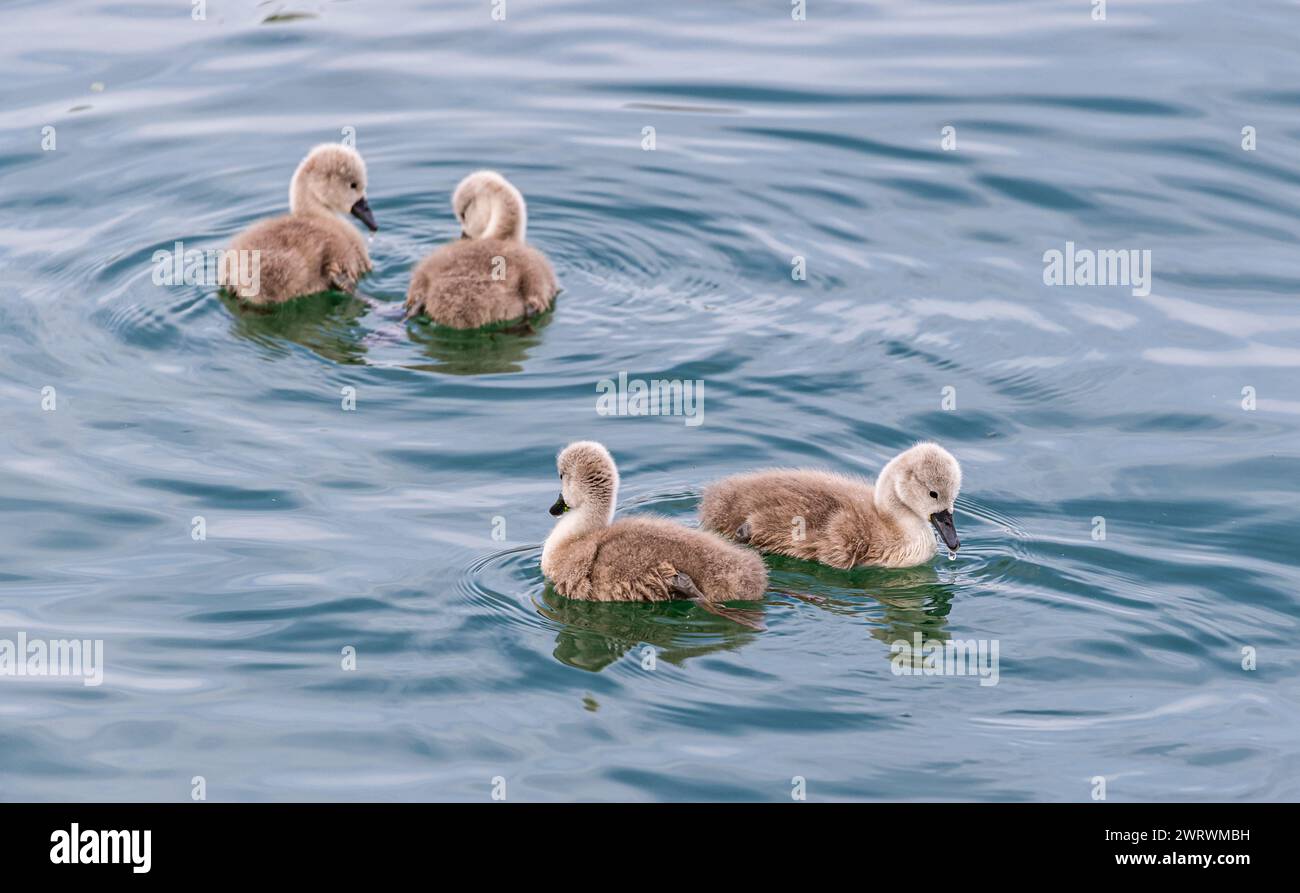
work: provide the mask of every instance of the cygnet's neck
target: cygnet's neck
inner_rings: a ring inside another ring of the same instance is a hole
[[[506,240],[525,241],[527,220],[526,209],[521,196],[512,188],[502,185],[495,185],[488,191],[491,213],[480,238]]]
[[[553,549],[572,539],[590,534],[611,524],[614,512],[614,502],[612,498],[602,499],[589,498],[579,507],[570,509],[561,516],[544,543],[542,561],[544,565]]]
[[[299,215],[334,216],[334,212],[329,209],[311,190],[308,185],[307,179],[297,172],[292,180],[290,190],[290,214]]]
[[[919,516],[898,497],[894,482],[901,472],[898,465],[899,459],[896,457],[887,464],[877,479],[874,489],[874,502],[878,513],[883,520],[898,530],[901,536],[909,541],[933,542],[928,520]]]

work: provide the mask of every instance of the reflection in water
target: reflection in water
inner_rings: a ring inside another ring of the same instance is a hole
[[[559,595],[548,582],[536,607],[541,615],[564,626],[557,636],[554,656],[564,664],[592,671],[602,670],[642,644],[655,646],[658,658],[677,664],[688,658],[723,650],[735,650],[763,632],[760,610],[709,610],[688,601],[652,603],[612,603],[572,600]],[[912,642],[917,633],[924,642],[947,642],[951,637],[946,625],[954,590],[950,584],[941,583],[932,565],[906,569],[864,569],[845,571],[781,556],[768,556],[773,591],[830,613],[853,617],[867,615],[870,636],[886,645],[881,654],[887,661],[893,658],[890,648],[897,640]],[[884,610],[878,617],[873,609],[877,604]]]
[[[708,611],[690,602],[625,603],[579,601],[560,596],[548,582],[536,607],[543,616],[563,626],[557,636],[554,657],[566,665],[594,672],[601,671],[641,644],[655,647],[655,659],[679,665],[689,658],[720,651],[737,649],[754,638],[757,632],[749,627]],[[636,657],[639,661],[644,656],[638,648]]]
[[[915,633],[921,633],[923,640],[948,641],[947,618],[953,593],[949,588],[935,584],[908,594],[888,595],[871,593],[884,607],[883,623],[871,630],[872,636],[889,645],[901,639],[911,642]]]
[[[527,321],[498,324],[474,330],[459,330],[436,325],[424,319],[414,320],[407,326],[411,341],[419,345],[423,353],[436,362],[429,364],[412,364],[409,368],[455,375],[469,375],[520,372],[530,350],[540,342],[542,331],[551,321],[553,310]]]
[[[283,350],[282,341],[289,341],[307,348],[325,359],[344,364],[364,363],[366,330],[359,322],[369,311],[370,305],[366,300],[343,293],[331,292],[297,298],[277,305],[257,306],[242,302],[223,290],[218,296],[233,318],[235,335],[247,338],[275,351]]]
[[[299,344],[327,359],[344,364],[364,364],[370,349],[384,343],[414,342],[422,353],[436,362],[406,364],[407,368],[456,375],[478,375],[521,371],[529,350],[541,342],[541,331],[550,323],[553,310],[526,322],[518,321],[466,331],[437,326],[422,319],[406,323],[404,305],[359,295],[332,292],[300,297],[277,305],[257,306],[242,302],[223,290],[218,296],[235,321],[234,332],[273,350],[283,350],[283,341]],[[367,316],[374,317],[367,325],[361,321]]]
[[[769,556],[768,561],[775,590],[832,613],[855,616],[864,612],[862,600],[844,597],[846,592],[859,592],[872,598],[884,609],[879,619],[873,617],[869,634],[889,646],[901,639],[911,642],[918,632],[924,641],[948,641],[949,635],[946,627],[955,588],[950,584],[941,583],[934,567],[929,565],[900,569],[863,568],[847,571],[782,556]],[[892,658],[887,646],[884,657]]]

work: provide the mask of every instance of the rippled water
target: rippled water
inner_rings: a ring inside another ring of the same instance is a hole
[[[103,638],[105,681],[0,678],[0,798],[186,800],[200,775],[211,799],[486,799],[499,775],[512,799],[789,799],[794,775],[806,778],[809,799],[1089,799],[1103,775],[1109,800],[1300,797],[1297,568],[1300,144],[1296,3],[1113,2],[1103,23],[1083,3],[811,2],[804,23],[781,1],[641,5],[511,0],[505,22],[493,22],[490,2],[208,2],[206,21],[192,21],[189,2],[8,1],[0,63],[0,432],[0,636]],[[654,511],[694,524],[701,485],[725,473],[772,464],[811,464],[870,474],[916,438],[938,438],[964,463],[960,556],[911,570],[843,572],[775,559],[760,630],[689,607],[569,603],[546,588],[538,567],[559,446],[580,436],[606,441],[623,469],[622,511]],[[288,177],[306,149],[351,127],[369,166],[375,272],[356,299],[316,298],[273,314],[244,314],[204,286],[154,286],[152,254],[174,244],[215,249],[249,222],[284,209]],[[529,198],[531,240],[552,258],[565,293],[535,333],[449,336],[399,319],[411,265],[456,230],[448,193],[478,166],[503,170]],[[619,375],[704,381],[704,423],[596,415],[596,382]],[[1043,285],[1043,253],[1066,245],[1152,251],[1153,289]],[[999,683],[891,673],[890,642],[914,635],[999,643]],[[340,669],[344,646],[356,648],[357,670]]]

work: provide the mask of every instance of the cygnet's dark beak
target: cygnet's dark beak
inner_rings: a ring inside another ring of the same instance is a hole
[[[562,493],[548,511],[553,516],[560,516],[568,510],[568,507],[564,499]]]
[[[376,232],[378,228],[375,218],[365,197],[363,196],[357,200],[351,208],[350,213],[362,221],[371,232]]]
[[[960,544],[955,527],[953,516],[948,509],[943,511],[931,514],[929,520],[939,534],[945,544],[949,549],[954,551],[960,548]]]

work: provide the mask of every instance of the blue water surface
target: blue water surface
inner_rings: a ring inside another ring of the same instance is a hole
[[[182,0],[5,0],[0,26],[0,637],[103,639],[104,681],[0,677],[0,799],[188,801],[200,775],[209,800],[485,800],[503,779],[508,800],[790,800],[798,776],[811,800],[1094,800],[1103,777],[1107,801],[1300,798],[1300,504],[1300,254],[1300,6],[1267,2],[1111,2],[1104,22],[1084,0],[809,2],[802,22],[785,0],[639,4],[510,0],[499,22],[489,1],[209,0],[202,19]],[[693,525],[703,484],[727,473],[769,465],[811,465],[870,475],[916,439],[938,439],[964,464],[960,553],[915,569],[843,572],[776,558],[759,629],[691,606],[570,603],[547,588],[539,569],[560,446],[579,437],[605,441],[621,464],[621,512],[657,512]],[[218,248],[254,219],[284,211],[290,174],[309,146],[353,135],[369,166],[375,270],[355,298],[319,296],[265,315],[240,310],[207,285],[155,285],[155,251]],[[534,331],[452,335],[400,319],[410,268],[434,246],[459,234],[448,199],[459,178],[480,166],[502,170],[528,197],[531,241],[551,257],[565,292]],[[703,381],[703,419],[598,415],[597,383],[620,376]],[[1043,256],[1075,248],[1150,251],[1152,287],[1045,285]],[[890,643],[914,637],[998,644],[999,678],[896,675]]]

